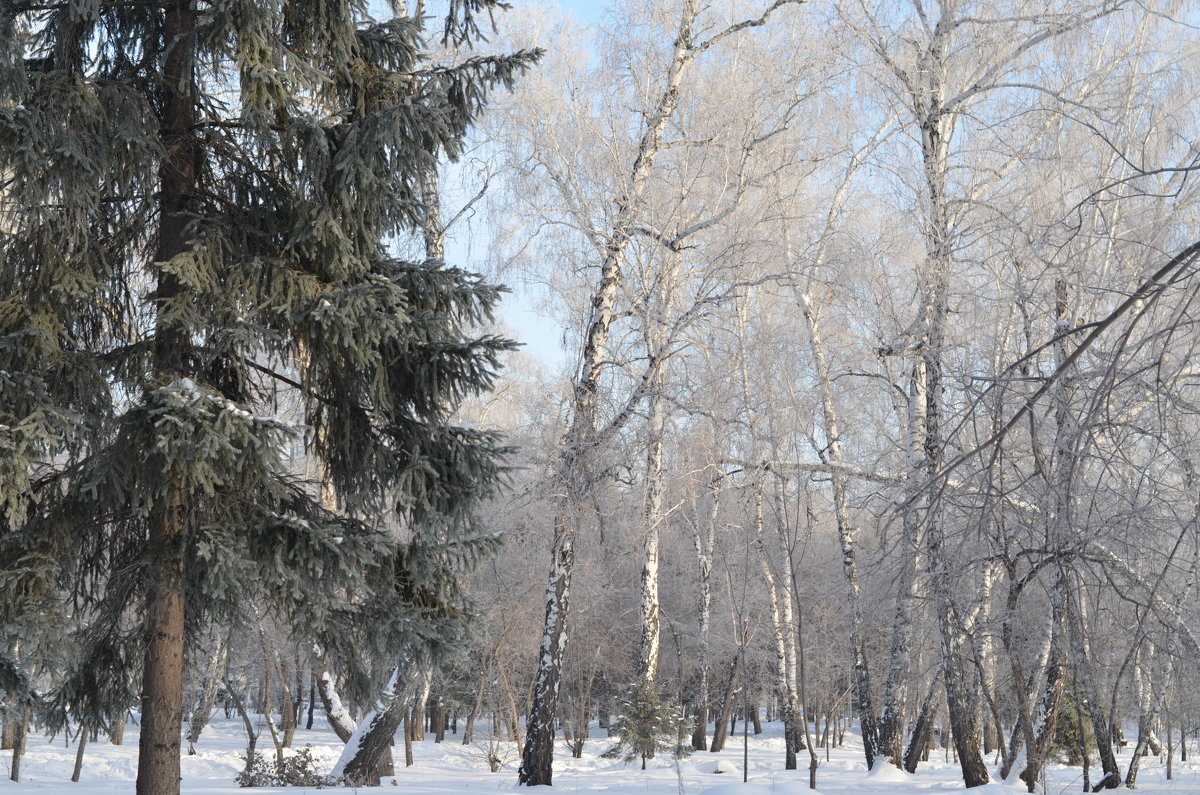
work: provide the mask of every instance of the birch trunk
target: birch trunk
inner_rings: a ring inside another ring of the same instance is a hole
[[[823,463],[834,463],[831,477],[832,495],[835,519],[842,556],[842,567],[847,586],[847,600],[850,608],[852,669],[856,708],[860,717],[860,725],[867,767],[872,768],[878,755],[889,750],[881,745],[881,737],[876,722],[865,643],[864,620],[855,548],[856,540],[847,502],[845,474],[841,467],[843,463],[838,413],[833,395],[830,369],[818,318],[807,290],[798,296],[805,321],[819,389],[827,445],[820,453]],[[892,756],[893,764],[901,765],[898,734]],[[895,720],[888,727],[894,728]]]
[[[656,107],[648,114],[632,168],[628,192],[617,200],[618,212],[607,237],[598,285],[592,297],[592,315],[583,340],[582,366],[572,392],[569,426],[560,449],[555,469],[559,492],[556,502],[550,572],[545,597],[545,618],[521,764],[518,774],[519,785],[552,785],[553,744],[563,660],[567,641],[566,624],[569,612],[571,578],[575,559],[575,539],[590,489],[588,458],[594,443],[601,376],[608,350],[609,334],[632,226],[641,208],[643,196],[667,123],[677,107],[684,71],[692,57],[692,28],[698,9],[698,0],[686,0],[666,79],[666,85]]]
[[[1046,682],[1027,735],[1026,767],[1020,775],[1030,792],[1034,791],[1048,752],[1049,746],[1053,737],[1066,678],[1065,668],[1066,664],[1063,637],[1066,577],[1060,568],[1052,593],[1051,636],[1049,656],[1046,667]]]
[[[788,648],[791,643],[792,632],[790,626],[785,624],[777,580],[772,570],[763,539],[763,500],[761,480],[755,484],[755,545],[759,554],[764,581],[767,585],[774,637],[776,658],[776,687],[781,702],[785,744],[785,769],[792,770],[797,769],[797,751],[802,749],[802,743],[798,742],[802,732],[797,723],[799,713],[795,683],[793,676],[794,670],[789,664]]]
[[[716,525],[720,508],[720,479],[715,477],[710,483],[710,505],[702,533],[700,521],[693,522],[693,543],[697,554],[699,602],[698,618],[699,644],[698,656],[699,680],[697,690],[697,706],[696,725],[691,740],[693,750],[704,750],[707,746],[707,725],[709,717],[709,634],[711,607],[711,586],[710,579],[713,566]]]
[[[665,424],[665,400],[662,368],[658,368],[653,378],[653,384],[649,402],[646,498],[643,517],[645,528],[641,585],[642,629],[639,666],[639,679],[652,684],[656,678],[661,642],[661,612],[659,598],[659,549],[660,525],[663,519],[663,459]]]
[[[195,746],[208,722],[211,711],[215,703],[217,692],[223,676],[228,649],[228,635],[219,640],[209,661],[205,676],[203,690],[200,700],[193,712],[187,737],[188,745],[188,755],[195,755]]]
[[[348,742],[357,729],[357,725],[346,709],[341,700],[332,677],[326,668],[323,662],[318,662],[317,690],[329,724],[339,739],[344,743]]]

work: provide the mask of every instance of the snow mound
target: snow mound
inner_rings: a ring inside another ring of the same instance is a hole
[[[731,762],[727,760],[722,759],[718,760],[705,771],[714,774],[736,774],[741,772],[739,768]]]
[[[878,761],[868,774],[868,778],[873,784],[880,783],[911,784],[914,779],[913,775],[885,761]]]

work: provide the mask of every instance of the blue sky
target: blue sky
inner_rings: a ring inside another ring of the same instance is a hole
[[[524,351],[539,360],[545,367],[564,368],[573,352],[562,349],[563,330],[559,324],[541,315],[535,307],[539,296],[535,288],[525,287],[518,283],[508,285],[513,292],[505,295],[499,316],[501,320],[508,326],[513,337],[525,345]],[[571,11],[580,21],[588,23],[599,23],[610,0],[560,0],[558,5]],[[514,7],[525,4],[525,0],[512,0]]]

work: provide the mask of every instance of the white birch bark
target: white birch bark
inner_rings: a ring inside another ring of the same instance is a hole
[[[721,476],[712,478],[709,485],[710,501],[708,514],[704,522],[692,521],[692,539],[697,558],[698,578],[698,623],[699,645],[697,665],[699,672],[697,691],[697,711],[696,724],[692,737],[693,750],[704,750],[707,746],[707,725],[709,713],[710,687],[709,631],[711,620],[711,577],[715,552],[716,526],[720,510]]]
[[[553,742],[563,658],[567,642],[566,621],[569,613],[570,587],[575,555],[575,540],[591,486],[588,460],[597,439],[597,411],[601,377],[608,350],[609,335],[631,234],[643,209],[646,190],[668,122],[677,110],[685,72],[703,52],[738,31],[763,24],[774,10],[798,0],[775,0],[759,17],[735,24],[706,39],[699,41],[695,27],[701,8],[700,0],[685,0],[661,92],[653,107],[647,110],[625,192],[616,198],[617,213],[605,235],[597,287],[593,293],[591,317],[583,338],[581,367],[572,389],[569,424],[554,467],[557,486],[551,568],[545,598],[545,622],[538,653],[538,664],[518,781],[527,786],[552,784]]]

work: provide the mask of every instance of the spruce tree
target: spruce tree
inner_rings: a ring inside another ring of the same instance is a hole
[[[466,612],[454,575],[493,543],[471,512],[500,476],[502,449],[494,435],[450,423],[455,402],[490,385],[505,340],[472,331],[494,308],[499,289],[437,260],[409,262],[394,252],[420,224],[419,180],[442,151],[453,158],[491,88],[509,83],[537,53],[475,58],[436,68],[424,58],[423,22],[394,1],[390,18],[377,20],[356,0],[0,0],[0,628],[23,643],[22,660],[41,644],[64,643],[72,659],[46,698],[52,727],[71,715],[89,725],[106,725],[124,714],[140,679],[142,722],[137,792],[178,792],[183,659],[207,621],[235,622],[251,599],[270,605],[365,690],[364,659],[429,658],[461,639]],[[450,0],[442,36],[469,45],[499,0]],[[320,459],[337,512],[289,464],[287,450],[303,442]],[[27,682],[14,644],[0,652],[7,690]]]

